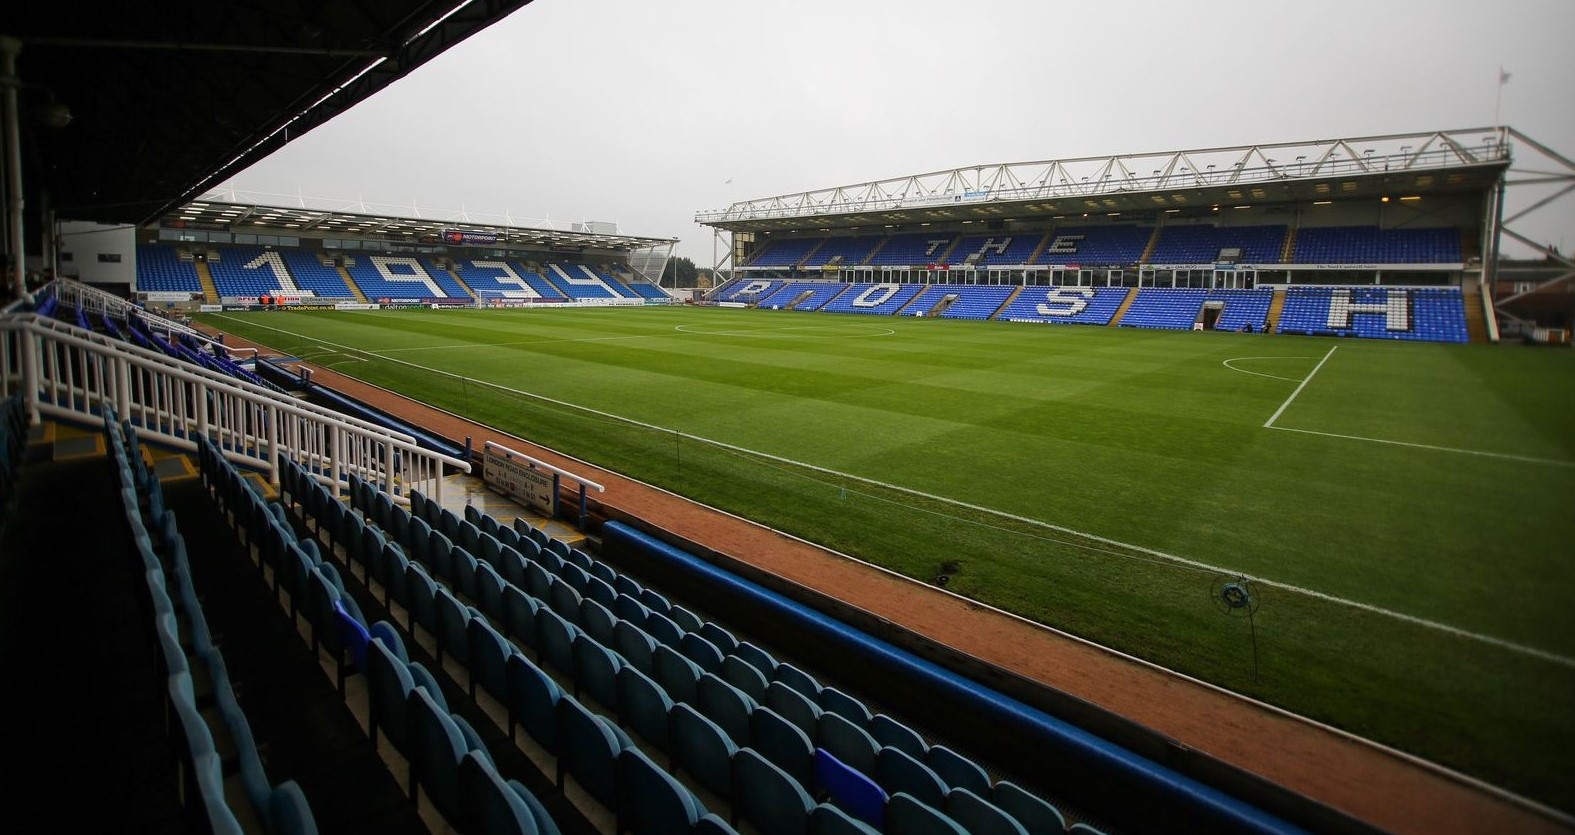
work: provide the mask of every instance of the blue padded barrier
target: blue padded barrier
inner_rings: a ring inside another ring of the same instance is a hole
[[[1265,833],[1300,832],[1304,830],[1259,808],[924,659],[619,522],[610,520],[602,528],[603,552],[616,563],[623,557],[652,563],[667,571],[725,591],[727,597],[781,623],[783,632],[791,631],[826,648],[835,647],[859,659],[866,666],[900,680],[930,701],[949,703],[954,709],[1006,729],[1039,752],[1047,770],[1057,773],[1068,796],[1114,823],[1139,829],[1163,820],[1169,828]]]
[[[457,458],[463,458],[465,453],[461,446],[447,439],[395,418],[371,407],[354,398],[344,395],[320,385],[313,385],[310,390],[310,396],[321,404],[357,418],[375,423],[395,431],[411,435],[420,447]]]

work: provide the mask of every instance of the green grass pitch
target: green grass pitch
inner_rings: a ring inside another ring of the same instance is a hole
[[[212,314],[204,322],[920,579],[929,580],[953,561],[952,590],[1566,807],[1575,793],[1575,608],[1575,354],[1516,346],[1463,346],[693,308]],[[1247,619],[1222,610],[1214,592],[1240,576],[1254,577],[1257,673]]]

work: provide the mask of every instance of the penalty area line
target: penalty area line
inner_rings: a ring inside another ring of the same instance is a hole
[[[1279,426],[1268,426],[1269,429],[1334,438],[1392,445],[1434,451],[1485,457],[1541,465],[1569,468],[1575,468],[1575,461],[1543,458],[1507,453],[1451,447],[1421,443],[1343,434]]]
[[[1273,428],[1274,424],[1335,352],[1339,346],[1332,347],[1311,371],[1265,423],[1263,428]]]

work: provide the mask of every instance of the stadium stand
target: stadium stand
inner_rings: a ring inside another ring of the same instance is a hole
[[[915,297],[923,289],[921,285],[885,283],[875,284],[854,284],[821,309],[826,312],[859,313],[865,314],[888,315],[895,313]]]
[[[507,264],[514,268],[516,274],[545,299],[565,299],[570,298],[567,294],[544,276],[544,270],[538,266],[515,260],[507,260]]]
[[[449,298],[465,299],[470,297],[445,271],[430,272],[417,257],[355,253],[348,261],[347,271],[369,299],[426,299]]]
[[[973,263],[980,266],[992,264],[1026,265],[1046,235],[1036,232],[1027,234],[970,236],[963,238],[952,251],[947,261],[953,264],[961,264],[967,262],[970,256],[975,256]]]
[[[615,298],[619,295],[599,277],[581,265],[562,265],[551,262],[543,273],[544,277],[569,298],[578,299]]]
[[[802,265],[806,270],[829,265],[836,266],[852,266],[862,264],[870,255],[873,250],[882,240],[880,236],[854,236],[828,238],[807,258],[803,260]]]
[[[1463,261],[1460,230],[1453,228],[1382,229],[1375,226],[1345,226],[1341,227],[1304,227],[1297,232],[1294,262],[1306,264],[1456,264]]]
[[[1107,326],[1128,294],[1128,288],[1055,287],[1028,286],[995,318],[1017,322],[1024,321],[1095,325]]]
[[[610,277],[620,280],[623,285],[637,297],[650,300],[670,300],[672,297],[658,285],[652,283],[641,274],[630,271],[624,276],[620,276],[617,269],[610,269],[603,271]]]
[[[822,243],[822,238],[784,238],[770,240],[754,257],[749,263],[750,266],[761,267],[795,267]]]
[[[1210,301],[1217,300],[1224,302],[1219,318],[1215,322],[1215,330],[1237,331],[1245,329],[1254,332],[1263,332],[1267,326],[1267,320],[1274,296],[1274,290],[1270,288],[1259,288],[1254,290],[1236,289],[1224,289],[1210,290],[1206,298]]]
[[[544,298],[543,294],[526,277],[525,271],[518,269],[507,261],[481,259],[477,260],[455,259],[455,271],[463,281],[483,298],[498,298],[521,299]],[[561,294],[555,294],[549,298],[562,298]]]
[[[1155,264],[1204,264],[1227,260],[1256,264],[1280,263],[1288,229],[1285,225],[1221,226],[1199,225],[1163,226],[1156,247],[1147,260]],[[1228,249],[1239,250],[1228,258],[1222,257]]]
[[[1154,231],[1151,227],[1117,225],[1057,228],[1035,263],[1045,264],[1133,264],[1139,261]]]
[[[313,294],[297,287],[293,278],[288,272],[283,258],[278,252],[257,247],[227,246],[216,249],[216,257],[209,258],[208,265],[221,297],[254,297],[269,294],[293,297]]]
[[[1135,327],[1185,330],[1191,328],[1198,315],[1206,296],[1206,291],[1199,289],[1163,289],[1145,288],[1140,291],[1120,322],[1120,327]]]
[[[881,247],[869,260],[870,265],[908,265],[938,263],[951,248],[956,236],[945,232],[927,233],[922,232],[889,236]]]
[[[324,264],[317,254],[298,248],[279,248],[285,263],[299,288],[324,298],[346,299],[353,298],[354,294],[334,266]]]
[[[137,289],[146,292],[182,292],[201,293],[203,289],[194,265],[188,260],[182,260],[173,246],[158,244],[145,244],[137,246]]]
[[[764,301],[784,286],[785,282],[779,279],[749,278],[739,278],[732,281],[717,290],[714,297],[719,301],[747,303],[745,302]]]
[[[945,318],[972,319],[989,319],[1018,288],[1013,286],[946,284],[925,285],[923,291],[903,310],[903,315],[918,316],[938,315]]]
[[[816,310],[846,290],[849,285],[838,282],[828,282],[798,281],[787,283],[759,302],[758,307],[773,309]]]
[[[707,812],[695,791],[704,790],[734,819],[760,815],[763,798],[811,797],[791,819],[814,812],[813,796],[830,788],[817,782],[812,745],[820,736],[813,723],[801,729],[771,706],[784,698],[800,699],[816,716],[836,714],[859,728],[875,719],[858,698],[819,684],[813,677],[734,637],[726,627],[699,618],[613,566],[517,521],[512,528],[470,507],[463,518],[414,492],[409,511],[383,500],[370,485],[353,480],[346,508],[299,466],[287,462],[282,484],[284,505],[303,514],[302,524],[327,535],[331,553],[343,553],[345,576],[371,578],[386,597],[402,589],[418,597],[421,584],[399,583],[400,572],[417,572],[433,581],[435,600],[454,599],[471,641],[455,658],[467,671],[471,689],[481,695],[499,677],[483,670],[504,668],[497,699],[556,760],[559,777],[570,775],[621,820],[651,812],[633,805],[640,801],[610,784],[609,770],[633,751],[653,763],[670,757],[682,779],[695,781],[693,791],[677,780],[654,788],[671,810],[673,792],[681,798],[679,818],[691,825]],[[990,778],[971,760],[946,748],[931,749],[921,741],[916,754],[961,784],[989,791]],[[412,640],[446,645],[452,630],[437,612],[411,598],[404,629]],[[474,597],[464,590],[466,559],[488,565],[504,593]],[[438,530],[456,532],[456,541],[475,541],[480,562]],[[762,773],[741,782],[736,772],[741,757]],[[510,599],[537,613],[534,619],[509,615]],[[594,634],[606,631],[611,618],[613,634],[626,636],[610,647]],[[939,798],[926,793],[931,813],[943,813],[945,782]],[[637,738],[625,736],[614,715],[630,728],[651,729]],[[867,800],[853,809],[871,815]],[[848,774],[837,783],[869,779]],[[517,647],[533,651],[535,663]],[[785,831],[804,834],[802,824]],[[487,621],[506,625],[495,632]],[[654,758],[647,746],[667,755]]]
[[[1468,342],[1463,296],[1458,288],[1292,287],[1287,290],[1285,305],[1277,325],[1277,332],[1311,335],[1353,336],[1386,339],[1455,342]]]
[[[1251,290],[1239,289],[1219,289],[1215,290],[1146,288],[1141,290],[1120,322],[1121,327],[1134,327],[1189,330],[1199,319],[1206,302],[1221,302],[1222,306],[1219,317],[1214,324],[1214,329],[1263,331],[1274,291],[1267,288]]]

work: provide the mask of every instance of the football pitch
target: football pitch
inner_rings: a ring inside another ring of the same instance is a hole
[[[677,307],[461,311],[280,312],[202,315],[202,322],[927,582],[945,573],[948,589],[1568,808],[1575,790],[1575,483],[1575,354],[1565,349],[1390,342]],[[1251,590],[1251,605],[1232,610],[1219,592],[1233,581]]]

